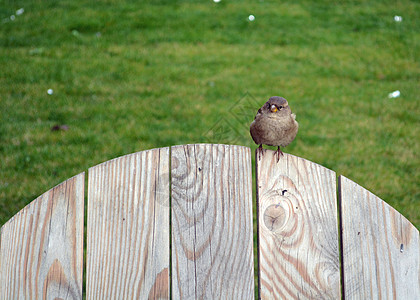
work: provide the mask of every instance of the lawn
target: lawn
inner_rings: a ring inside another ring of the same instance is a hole
[[[420,3],[415,1],[281,1],[183,1],[98,1],[8,1],[0,3],[0,226],[36,197],[66,179],[104,161],[137,151],[180,144],[210,142],[245,145],[256,149],[247,130],[257,110],[270,96],[279,95],[288,99],[300,125],[298,136],[284,151],[323,165],[355,181],[381,198],[398,210],[419,229],[420,225],[420,92]],[[400,90],[400,97],[388,98],[389,93]],[[396,21],[393,16],[402,16],[402,21]]]

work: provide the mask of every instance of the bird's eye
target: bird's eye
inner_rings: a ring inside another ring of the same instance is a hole
[[[284,106],[279,106],[279,109],[282,109],[283,107]]]

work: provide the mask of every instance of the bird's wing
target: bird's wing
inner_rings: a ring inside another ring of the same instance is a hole
[[[257,115],[252,123],[251,122],[250,129],[250,133],[252,138],[256,144],[260,144],[260,137],[259,139],[260,131],[258,124],[258,120],[257,122],[256,120],[259,115],[258,113]]]

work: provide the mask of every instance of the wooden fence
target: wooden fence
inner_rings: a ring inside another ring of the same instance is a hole
[[[87,299],[249,299],[255,298],[253,237],[251,150],[243,146],[198,144],[148,150],[113,159],[89,169],[87,184],[87,240],[84,254],[85,173],[81,173],[55,187],[36,199],[11,218],[1,229],[0,260],[0,299],[82,299],[85,295]],[[338,189],[335,172],[301,158],[286,154],[277,161],[273,151],[266,151],[261,158],[256,157],[258,256],[258,297],[265,299],[414,299],[420,299],[419,282],[419,232],[408,220],[379,198],[345,177],[338,177]],[[83,292],[84,268],[86,284]]]

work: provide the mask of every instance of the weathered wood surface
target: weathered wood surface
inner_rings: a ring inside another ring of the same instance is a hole
[[[173,299],[254,299],[251,160],[249,147],[201,144],[179,146],[163,148],[134,153],[104,163],[89,169],[87,226],[86,299],[168,299],[171,293]],[[342,290],[346,299],[420,299],[419,232],[409,221],[379,198],[345,177],[339,179],[342,250],[339,254],[335,172],[301,158],[286,154],[277,161],[273,151],[266,150],[260,160],[257,154],[257,202],[259,277],[260,298],[267,299],[340,299]],[[57,186],[31,202],[1,228],[0,245],[0,299],[82,299],[84,194],[84,172]],[[343,277],[344,287],[340,288],[340,254],[343,260]]]
[[[226,145],[199,145],[173,146],[171,159],[172,177],[172,291],[173,299],[254,299],[252,206],[252,178],[250,149],[245,147]]]
[[[169,279],[169,148],[161,148],[127,155],[104,163],[89,169],[88,196],[87,255],[87,282],[86,293],[87,299],[168,299],[170,286]]]
[[[398,212],[375,195],[345,177],[339,176],[343,246],[344,280],[345,299],[420,299],[419,276],[420,269],[419,258],[420,254],[419,245],[419,232],[413,225]]]
[[[0,299],[82,299],[83,248],[84,192],[84,172],[53,188],[30,203],[5,224],[1,230],[0,257]]]
[[[336,194],[336,177],[334,172],[314,163],[285,153],[277,163],[277,157],[272,150],[266,150],[262,156],[256,154],[257,170],[257,199],[259,258],[259,279],[260,295],[262,299],[340,299],[341,295],[340,282],[340,270]]]

